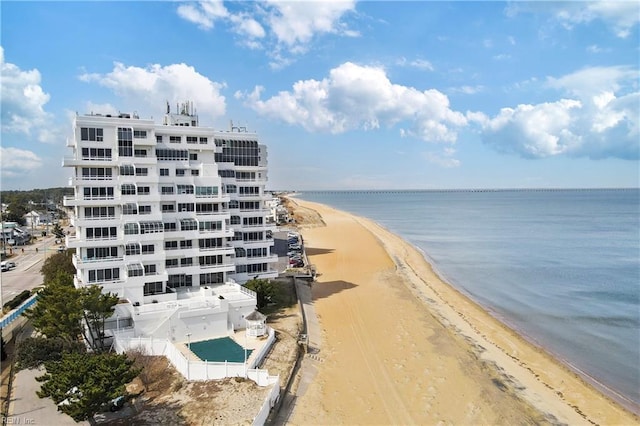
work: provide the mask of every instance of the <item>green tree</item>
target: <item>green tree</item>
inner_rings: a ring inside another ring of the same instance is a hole
[[[118,302],[118,296],[111,293],[102,294],[102,287],[92,285],[81,289],[81,295],[82,307],[85,323],[87,326],[87,330],[90,334],[89,342],[91,342],[94,351],[101,351],[104,347],[104,340],[105,336],[104,332],[105,320],[113,315],[114,307]]]
[[[74,250],[66,250],[66,251],[49,256],[45,261],[41,269],[41,271],[45,285],[54,280],[58,273],[62,272],[72,277],[76,274],[76,270],[72,262]]]
[[[248,281],[243,286],[255,292],[256,292],[257,300],[257,309],[262,309],[270,303],[273,297],[276,293],[276,290],[270,280],[264,279],[259,279],[255,278]]]
[[[133,366],[133,361],[123,354],[103,353],[91,355],[74,353],[65,353],[59,361],[50,361],[45,364],[47,373],[35,379],[43,383],[37,394],[40,398],[49,397],[58,405],[58,409],[71,417],[76,421],[85,421],[95,424],[94,415],[113,399],[126,393],[125,386],[139,374],[140,370]]]
[[[52,232],[57,239],[62,239],[65,237],[65,233],[61,226],[60,227],[59,223],[55,223],[55,224],[52,229]]]
[[[74,287],[72,276],[64,272],[59,272],[54,278],[46,283],[45,288],[40,292],[37,303],[32,308],[25,311],[25,316],[30,319],[34,328],[41,333],[50,338],[60,338],[69,341],[75,341],[82,332],[81,321],[83,317],[81,296],[81,292]]]
[[[78,353],[82,353],[86,352],[86,347],[82,342],[65,340],[61,338],[48,338],[40,336],[36,337],[29,337],[20,342],[16,349],[17,368],[22,369],[36,368],[46,362],[60,360],[64,353],[74,352]]]
[[[26,220],[24,219],[24,215],[29,212],[27,208],[24,204],[14,203],[10,203],[7,209],[7,213],[4,216],[3,220],[8,221],[15,222],[22,226],[26,225]]]

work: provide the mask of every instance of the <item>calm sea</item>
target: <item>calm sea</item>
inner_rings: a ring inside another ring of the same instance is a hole
[[[634,404],[640,405],[640,191],[636,189],[611,190],[487,191],[407,191],[305,192],[298,194],[300,198],[325,204],[372,219],[421,249],[443,278],[484,306],[498,318],[559,358]]]

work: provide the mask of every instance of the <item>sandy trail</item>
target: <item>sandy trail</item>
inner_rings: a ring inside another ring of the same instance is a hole
[[[315,210],[327,226],[301,227],[307,250],[320,275],[313,288],[313,299],[323,332],[316,379],[298,400],[290,424],[533,424],[555,423],[578,424],[638,424],[639,420],[585,383],[576,375],[493,318],[473,302],[440,280],[420,253],[401,239],[372,222],[319,204],[296,200],[298,214]]]

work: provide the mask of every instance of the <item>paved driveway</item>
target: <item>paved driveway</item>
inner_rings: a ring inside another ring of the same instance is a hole
[[[70,417],[58,411],[54,402],[48,398],[40,398],[36,395],[36,391],[40,389],[40,384],[34,378],[43,374],[43,370],[35,369],[18,371],[14,379],[8,417],[5,424],[54,426],[63,425],[89,425],[89,422],[81,422],[77,423]]]

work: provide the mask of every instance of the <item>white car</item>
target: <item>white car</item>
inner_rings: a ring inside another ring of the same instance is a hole
[[[14,262],[10,261],[2,261],[0,264],[0,268],[2,272],[7,271],[16,267],[16,265]]]

